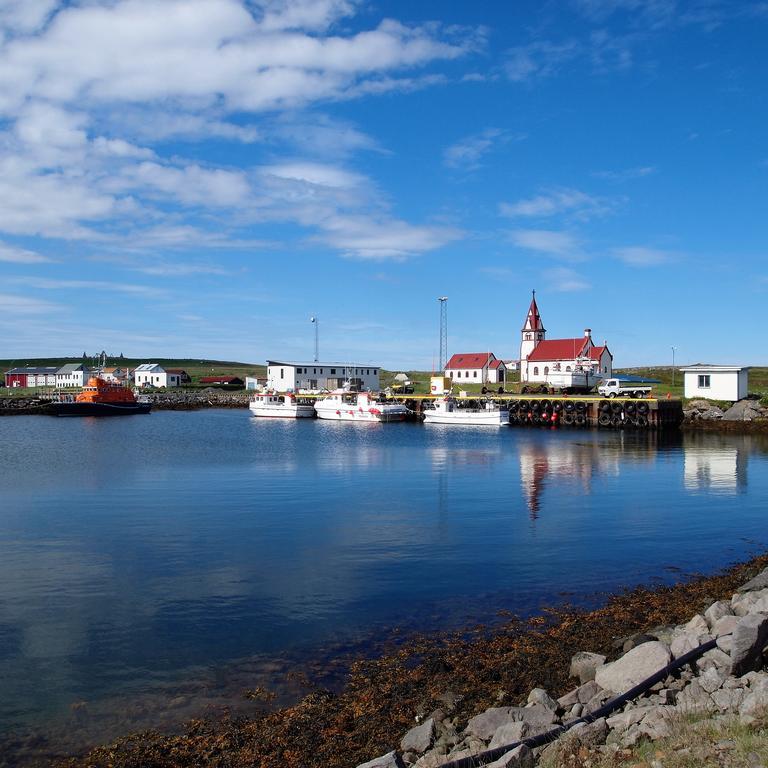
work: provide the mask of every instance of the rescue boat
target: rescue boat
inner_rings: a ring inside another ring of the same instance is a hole
[[[57,416],[112,416],[150,413],[152,405],[148,402],[139,402],[136,398],[131,389],[120,384],[111,382],[99,377],[91,377],[80,393],[74,396],[70,395],[60,395],[58,399],[51,404],[51,412]]]

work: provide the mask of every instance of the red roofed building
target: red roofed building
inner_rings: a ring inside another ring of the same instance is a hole
[[[454,354],[446,364],[445,375],[458,383],[469,383],[486,384],[491,383],[504,384],[506,369],[503,362],[495,357],[492,353],[484,352],[482,353],[466,353]]]
[[[551,373],[566,373],[578,370],[587,370],[592,374],[609,378],[612,374],[612,363],[613,357],[606,343],[600,347],[594,344],[591,335],[591,329],[586,328],[582,337],[563,339],[546,339],[546,334],[536,302],[535,291],[521,333],[520,373],[521,381],[525,382],[542,383],[547,381],[547,376]]]

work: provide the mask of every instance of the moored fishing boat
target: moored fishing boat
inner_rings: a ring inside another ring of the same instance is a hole
[[[151,403],[138,401],[130,388],[96,376],[90,378],[80,393],[74,396],[70,395],[60,395],[58,400],[53,401],[50,406],[51,412],[57,416],[112,416],[142,414],[148,414],[151,410]]]
[[[315,411],[312,405],[298,403],[295,395],[291,393],[280,394],[266,392],[255,394],[249,402],[249,408],[252,415],[260,417],[295,418],[311,418],[315,416]]]
[[[493,403],[489,401],[484,408],[477,408],[461,407],[454,397],[446,396],[435,400],[433,408],[424,410],[424,423],[481,426],[503,426],[509,424],[509,411],[500,409]]]
[[[404,404],[380,402],[367,392],[356,393],[345,390],[336,390],[316,402],[314,406],[317,415],[320,419],[344,421],[371,422],[390,422],[403,421],[406,417],[408,410]]]

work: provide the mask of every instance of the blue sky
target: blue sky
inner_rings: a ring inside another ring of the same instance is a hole
[[[566,0],[560,2],[297,0],[0,0],[0,357],[79,354],[103,349],[132,356],[193,356],[250,361],[312,358],[314,339],[310,316],[319,316],[321,357],[372,362],[396,369],[432,368],[438,355],[438,295],[448,295],[449,352],[491,350],[504,359],[518,356],[521,325],[534,287],[549,337],[577,336],[589,325],[598,341],[607,339],[618,365],[670,363],[674,345],[677,362],[768,363],[763,321],[768,289],[767,2],[700,0]]]

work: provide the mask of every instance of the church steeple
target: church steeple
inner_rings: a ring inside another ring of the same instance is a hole
[[[546,332],[541,319],[535,297],[535,289],[532,292],[532,299],[522,331],[540,331],[544,334]]]
[[[521,333],[521,344],[520,351],[521,371],[529,354],[533,351],[540,341],[544,340],[546,335],[546,331],[543,324],[536,301],[535,290],[532,293],[532,299]]]

